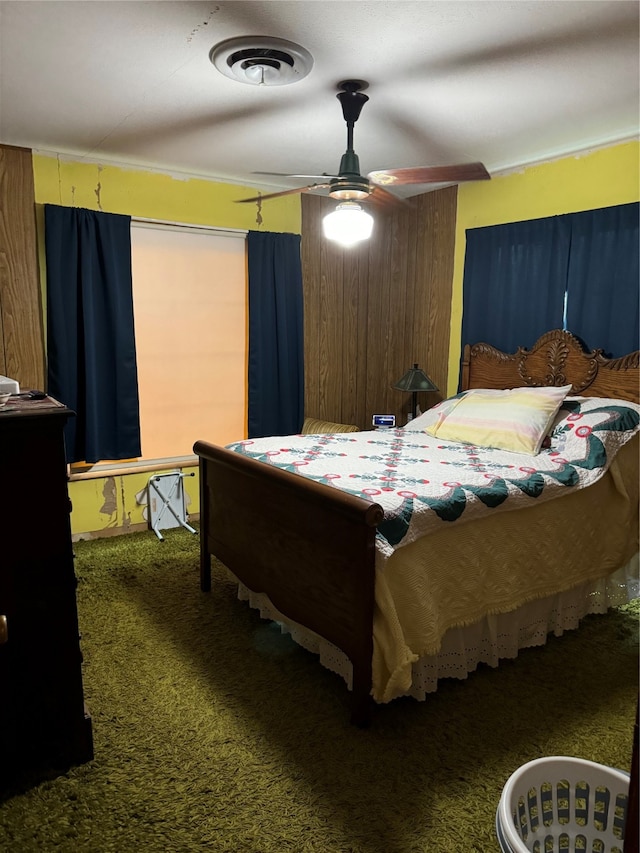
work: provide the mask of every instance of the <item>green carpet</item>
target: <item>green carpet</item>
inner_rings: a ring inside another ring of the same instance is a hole
[[[343,682],[240,602],[222,567],[214,565],[213,592],[201,594],[198,579],[198,538],[181,529],[167,531],[164,544],[151,532],[81,543],[75,547],[86,700],[94,722],[95,760],[0,802],[0,850],[7,853],[205,851],[264,853],[484,853],[498,850],[494,829],[495,809],[506,778],[525,761],[544,755],[567,754],[629,769],[638,684],[638,621],[633,607],[586,619],[582,628],[493,670],[484,666],[465,681],[447,681],[424,703],[404,699],[375,709],[371,729],[360,730],[349,725],[349,695]]]

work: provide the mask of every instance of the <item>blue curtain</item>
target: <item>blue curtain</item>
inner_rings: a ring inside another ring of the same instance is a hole
[[[463,296],[462,346],[484,341],[506,352],[515,352],[518,346],[531,346],[544,332],[562,325],[570,235],[570,225],[563,216],[546,218],[467,230]]]
[[[603,348],[608,356],[619,356],[638,349],[639,311],[639,204],[633,203],[571,214],[468,230],[465,260],[463,295],[462,345],[484,341],[508,352],[514,352],[518,346],[531,346],[542,333],[554,328],[565,328],[583,340],[587,346]]]
[[[287,435],[299,432],[302,426],[304,407],[304,368],[302,275],[300,250],[301,240],[300,235],[249,231],[247,239],[248,265],[249,314],[248,417],[248,434],[250,438],[272,435]]]
[[[582,339],[587,345],[601,347],[609,357],[616,357],[640,349],[639,330],[640,257],[639,224],[639,203],[633,203],[577,213],[571,216],[571,245],[567,283],[567,328]]]
[[[77,416],[68,422],[66,437],[68,462],[131,458],[141,456],[138,393],[132,291],[130,217],[56,205],[45,205],[45,232],[47,283],[47,331],[48,393],[74,410]]]

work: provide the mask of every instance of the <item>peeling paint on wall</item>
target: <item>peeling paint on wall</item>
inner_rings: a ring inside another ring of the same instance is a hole
[[[101,190],[101,184],[99,181],[94,192],[96,196],[98,210],[102,211],[102,205],[100,196]]]
[[[109,523],[105,526],[110,527],[117,525],[117,498],[115,477],[107,477],[104,481],[102,492],[104,502],[99,511],[103,515],[108,515],[110,518]]]
[[[63,155],[53,155],[49,152],[34,153],[34,165],[36,204],[70,204],[71,185],[75,186],[73,206],[96,210],[96,183],[101,182],[100,202],[102,211],[167,221],[246,230],[255,229],[255,210],[252,206],[235,203],[240,193],[255,195],[255,187],[240,187],[235,184],[226,184],[208,177],[155,169],[144,169],[132,165],[97,162],[86,158],[79,162]],[[271,231],[301,233],[301,207],[299,195],[290,195],[272,201],[260,214],[264,218],[261,227]]]
[[[259,226],[263,224],[263,219],[261,214],[262,208],[262,200],[260,197],[256,203],[257,211],[256,218],[256,222]]]
[[[126,495],[124,477],[120,476],[119,478],[120,482],[120,495],[122,506],[122,524],[123,532],[129,532],[131,525],[131,515],[126,506]]]

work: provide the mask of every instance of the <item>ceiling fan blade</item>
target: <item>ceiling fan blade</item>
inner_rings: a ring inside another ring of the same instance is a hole
[[[482,162],[446,166],[418,167],[383,170],[372,172],[368,175],[369,180],[378,185],[389,186],[407,184],[445,183],[456,183],[462,181],[490,180],[490,176]]]
[[[331,185],[327,183],[323,184],[317,184],[266,194],[256,196],[249,198],[237,199],[236,203],[245,203],[262,201],[294,194],[309,192],[313,190],[327,188]]]
[[[296,174],[284,173],[268,172],[256,171],[251,174],[261,175],[278,176],[282,177],[295,178],[318,179],[325,179],[323,178],[335,179],[340,176],[334,175],[330,175],[326,173],[320,174]]]
[[[373,186],[367,199],[362,200],[366,203],[370,203],[379,208],[392,209],[407,208],[411,206],[411,201],[397,196],[380,186]]]

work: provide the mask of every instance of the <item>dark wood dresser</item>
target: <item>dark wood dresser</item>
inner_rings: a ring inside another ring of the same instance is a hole
[[[0,790],[20,780],[52,775],[93,758],[92,726],[84,702],[70,516],[63,428],[74,413],[50,397],[39,401],[15,396],[0,411],[0,661]]]

